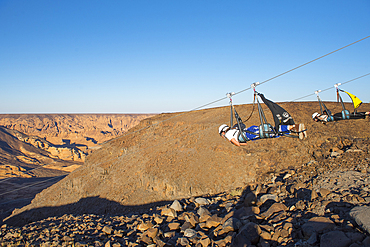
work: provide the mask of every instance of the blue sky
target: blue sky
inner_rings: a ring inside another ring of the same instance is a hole
[[[52,1],[0,0],[0,113],[153,113],[187,111],[224,97],[227,92],[236,92],[249,88],[253,82],[266,80],[337,49],[370,35],[370,0],[328,1],[219,1],[215,0],[131,1],[58,0]],[[275,101],[289,101],[352,79],[370,73],[370,37],[338,52],[261,85],[256,89]],[[352,92],[365,102],[370,102],[370,75],[342,86],[342,89]],[[234,104],[250,103],[253,97],[252,90],[234,96]],[[319,95],[324,100],[335,100],[334,88]],[[229,105],[226,99],[208,107]],[[316,100],[315,95],[302,100]]]

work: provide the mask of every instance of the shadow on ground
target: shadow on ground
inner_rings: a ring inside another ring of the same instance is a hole
[[[149,208],[153,208],[170,203],[169,201],[158,202],[144,205],[130,206],[125,206],[113,201],[98,197],[88,197],[81,199],[75,203],[59,206],[53,207],[47,207],[37,208],[25,211],[8,219],[5,219],[4,223],[13,226],[22,226],[28,223],[38,221],[50,217],[54,217],[61,216],[67,214],[80,215],[84,214],[109,215],[123,215],[131,212],[140,213],[146,212]]]
[[[0,219],[1,221],[10,215],[14,209],[23,207],[31,203],[31,202],[35,197],[38,193],[63,179],[66,175],[51,177],[43,177],[21,178],[8,178],[0,180]]]

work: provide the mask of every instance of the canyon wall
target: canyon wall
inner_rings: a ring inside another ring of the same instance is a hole
[[[77,147],[83,151],[123,134],[129,129],[137,125],[143,119],[153,116],[155,114],[0,114],[0,125],[9,129],[16,130],[30,136],[35,136],[40,137],[47,141],[56,145],[67,147]]]

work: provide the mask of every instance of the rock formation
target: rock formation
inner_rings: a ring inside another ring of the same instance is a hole
[[[76,145],[55,145],[44,139],[37,136],[29,136],[22,133],[16,130],[11,130],[4,128],[2,129],[6,131],[21,141],[29,144],[39,149],[46,151],[50,153],[50,157],[66,160],[84,162],[87,154],[78,148],[80,147]]]
[[[83,147],[93,147],[103,142],[121,135],[144,119],[154,115],[155,114],[0,114],[0,126],[15,130],[31,136],[36,136],[44,139],[56,145],[77,145],[84,151]]]

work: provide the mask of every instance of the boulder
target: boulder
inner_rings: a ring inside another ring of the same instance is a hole
[[[321,236],[320,243],[320,247],[334,247],[332,246],[339,247],[347,247],[351,244],[351,240],[346,236],[344,232],[340,231],[331,231],[327,233],[326,233]]]
[[[287,208],[284,204],[280,203],[274,203],[274,204],[270,206],[268,210],[267,210],[261,214],[260,215],[261,217],[266,218],[270,217],[273,214],[277,212],[284,211],[288,210],[287,209]]]
[[[353,208],[350,212],[350,216],[355,220],[357,224],[369,233],[370,233],[370,207],[368,206],[360,206]]]
[[[312,218],[302,226],[302,233],[303,233],[305,237],[309,238],[314,232],[320,233],[324,231],[324,230],[333,229],[335,226],[334,222],[333,222],[329,219],[325,217],[314,217]]]
[[[183,210],[182,206],[178,200],[176,200],[171,204],[170,208],[178,212]]]

